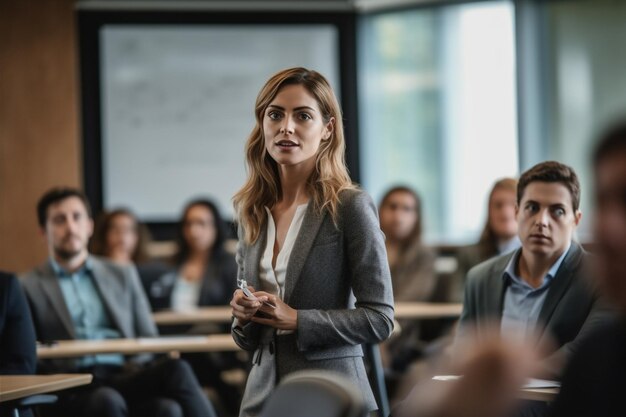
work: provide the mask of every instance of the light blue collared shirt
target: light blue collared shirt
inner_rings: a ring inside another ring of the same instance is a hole
[[[505,338],[512,339],[523,339],[531,332],[535,329],[539,315],[545,301],[550,286],[570,248],[571,242],[563,253],[550,268],[542,283],[538,288],[534,288],[524,281],[516,272],[519,261],[521,250],[517,251],[508,264],[503,274],[503,280],[509,281],[505,292],[501,325],[501,333]]]
[[[50,258],[50,264],[59,280],[59,284],[74,327],[75,334],[77,339],[99,340],[103,339],[120,338],[122,334],[113,327],[99,292],[93,280],[92,263],[89,257],[83,266],[72,274],[64,270],[54,259]],[[80,366],[86,367],[96,364],[105,364],[122,365],[124,361],[123,355],[113,354],[103,354],[83,358],[80,362]]]

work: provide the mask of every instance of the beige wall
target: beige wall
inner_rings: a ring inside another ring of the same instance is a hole
[[[0,269],[21,272],[31,268],[45,259],[47,250],[36,225],[35,206],[41,194],[53,185],[79,185],[81,180],[78,120],[78,95],[77,60],[73,0],[0,0]]]

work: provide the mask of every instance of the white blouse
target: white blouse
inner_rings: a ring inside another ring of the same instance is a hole
[[[265,207],[268,216],[267,227],[267,235],[266,246],[261,259],[259,272],[260,286],[266,292],[276,295],[282,300],[284,299],[285,281],[287,268],[290,256],[295,242],[302,224],[308,203],[297,206],[295,213],[288,230],[283,246],[278,254],[275,267],[272,269],[273,252],[276,239],[276,227],[271,213],[269,209]],[[286,334],[293,333],[293,331],[278,330],[276,334]]]
[[[179,275],[176,279],[171,298],[172,309],[178,311],[184,311],[197,309],[200,296],[201,284],[201,280],[191,281],[186,280],[183,276]]]

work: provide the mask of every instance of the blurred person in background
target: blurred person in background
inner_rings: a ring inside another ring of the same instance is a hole
[[[187,310],[201,306],[228,305],[236,286],[237,267],[234,256],[225,249],[224,245],[228,236],[227,227],[216,205],[211,201],[204,199],[196,199],[187,204],[178,223],[177,240],[177,251],[172,260],[172,269],[147,285],[147,292],[154,310],[166,309]]]
[[[149,260],[146,247],[150,240],[150,235],[147,229],[129,209],[119,208],[114,210],[102,213],[96,224],[95,231],[90,243],[91,253],[105,257],[116,263],[124,265],[133,263],[137,265],[145,262]]]
[[[143,280],[153,310],[171,309],[181,311],[207,306],[228,305],[236,286],[237,267],[234,256],[225,249],[224,245],[228,235],[228,229],[217,207],[212,201],[204,199],[195,199],[187,204],[178,223],[177,240],[177,250],[167,271],[151,281]],[[233,415],[238,412],[240,397],[237,389],[223,380],[221,376],[222,371],[237,368],[242,368],[246,365],[239,361],[236,355],[230,352],[190,353],[181,355],[191,366],[202,386],[215,388],[221,405],[228,414]],[[195,334],[224,333],[229,331],[230,325],[204,324],[206,325],[162,327],[161,332],[170,334],[175,333]]]
[[[487,219],[479,240],[476,244],[471,245],[460,248],[457,254],[457,267],[452,284],[450,299],[454,301],[461,302],[463,298],[463,291],[467,272],[476,265],[495,256],[505,254],[517,249],[521,246],[518,234],[518,227],[515,209],[517,202],[516,196],[517,180],[513,178],[504,178],[497,181],[493,186],[489,194]]]
[[[422,243],[422,203],[417,193],[409,187],[397,186],[388,190],[382,198],[379,209],[381,229],[385,235],[385,242],[392,280],[394,297],[394,302],[433,302],[438,280],[435,273],[435,253]],[[385,367],[390,396],[393,397],[397,380],[402,377],[410,363],[419,358],[427,343],[422,336],[422,324],[413,320],[402,320],[391,338],[381,344],[381,353]]]
[[[53,188],[41,197],[37,206],[37,217],[41,233],[48,245],[49,256],[46,262],[21,277],[21,281],[30,306],[37,339],[41,341],[72,340],[132,339],[140,337],[156,337],[158,333],[135,267],[131,264],[121,265],[88,253],[87,244],[94,230],[90,207],[84,192],[73,188]],[[98,354],[75,359],[53,359],[41,361],[38,366],[51,373],[92,373],[95,381],[87,386],[65,391],[59,394],[59,403],[45,409],[55,414],[78,416],[82,415],[112,417],[133,415],[184,416],[215,416],[213,407],[203,393],[189,365],[184,361],[172,358],[153,360],[151,355],[141,355],[127,359],[122,354]]]

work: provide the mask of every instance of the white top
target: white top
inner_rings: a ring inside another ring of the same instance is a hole
[[[276,239],[276,229],[272,214],[269,209],[265,207],[268,216],[267,229],[267,237],[266,246],[261,259],[259,273],[260,287],[267,292],[276,295],[282,300],[284,299],[285,283],[286,273],[289,260],[292,250],[302,224],[308,203],[297,206],[295,213],[288,230],[283,246],[278,254],[275,267],[272,269],[273,250]],[[288,331],[278,330],[277,334],[288,334],[294,332]]]
[[[186,280],[183,276],[179,275],[176,280],[171,298],[171,305],[172,309],[177,311],[192,310],[197,308],[200,296],[201,284],[201,280],[190,281]]]

